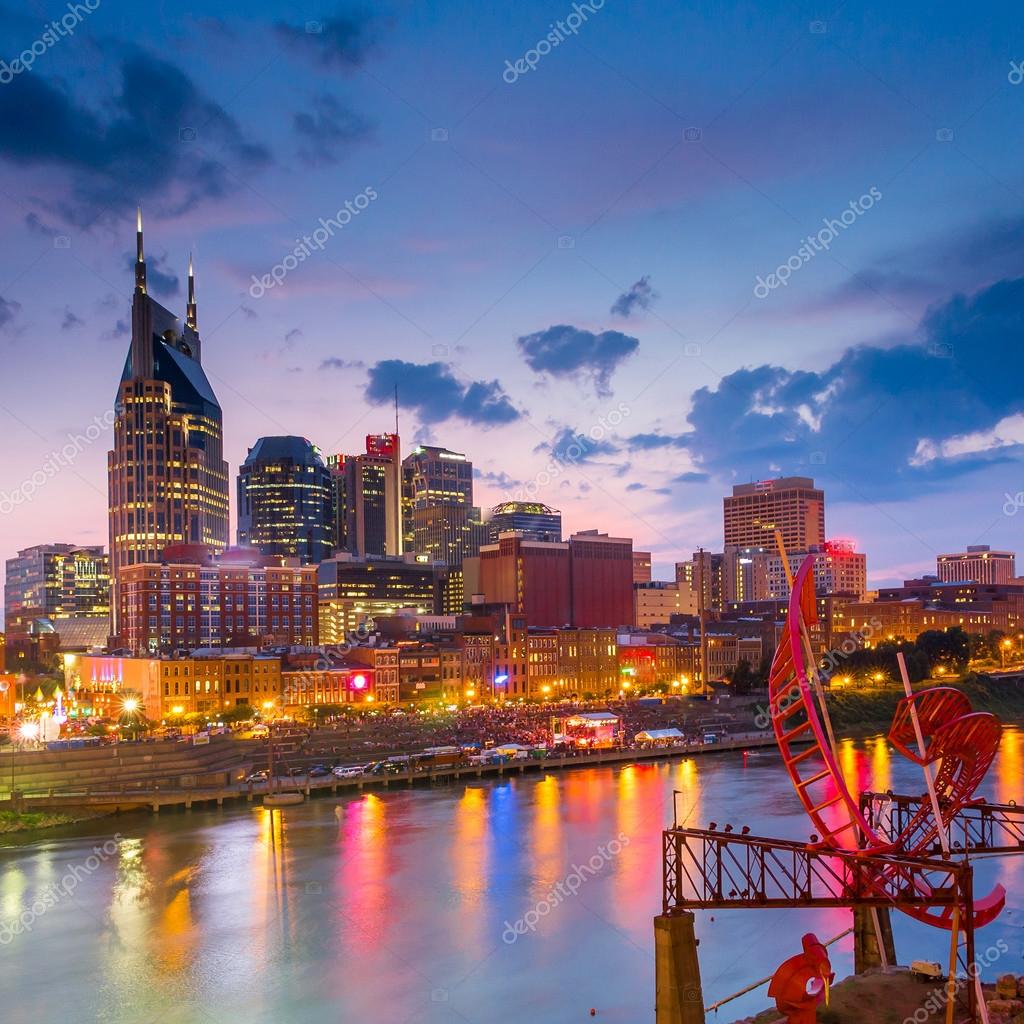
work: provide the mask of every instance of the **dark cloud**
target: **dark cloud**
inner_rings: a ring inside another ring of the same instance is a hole
[[[128,196],[132,202],[155,195],[169,212],[185,211],[203,199],[228,194],[231,178],[227,167],[237,165],[248,173],[268,161],[268,151],[246,139],[235,120],[177,67],[157,57],[134,50],[117,59],[120,89],[89,107],[72,97],[65,87],[34,72],[20,75],[0,90],[0,157],[20,167],[51,166],[65,169],[71,177],[70,199],[57,204],[61,214],[71,222],[85,226],[124,207]]]
[[[12,326],[15,316],[21,310],[21,305],[15,301],[5,299],[0,296],[0,329],[6,330]]]
[[[670,447],[686,447],[686,435],[669,435],[657,433],[640,433],[626,438],[626,445],[631,450],[652,450]]]
[[[241,305],[239,308],[243,315],[248,319],[258,319],[259,317],[258,313],[253,309],[245,305]]]
[[[323,95],[314,99],[311,110],[298,112],[293,118],[293,126],[299,140],[299,156],[314,164],[335,164],[355,144],[369,138],[372,133],[372,125],[330,95]]]
[[[793,371],[773,364],[738,370],[724,378],[716,391],[701,387],[693,396],[686,446],[701,467],[721,478],[755,478],[781,471],[828,474],[872,498],[906,493],[908,483],[919,489],[940,487],[951,479],[981,466],[1021,455],[1020,432],[999,422],[1024,412],[1024,280],[1004,280],[969,297],[959,296],[927,312],[913,340],[887,348],[864,345],[846,350],[832,365],[818,372]]]
[[[603,438],[594,438],[586,434],[579,433],[569,426],[564,426],[559,428],[553,439],[537,446],[533,451],[550,453],[558,462],[569,464],[582,464],[596,457],[616,455],[619,449],[613,442]]]
[[[644,275],[627,290],[616,299],[610,310],[611,314],[629,318],[636,310],[648,310],[652,304],[659,296],[651,287],[649,275]]]
[[[546,372],[558,377],[573,377],[580,374],[589,376],[598,394],[604,396],[610,393],[610,378],[617,366],[640,347],[637,339],[616,331],[605,331],[599,334],[567,325],[556,325],[539,332],[517,338],[517,344],[528,366],[536,372]]]
[[[646,485],[642,483],[638,482],[632,482],[626,486],[626,492],[632,492],[646,489]]]
[[[670,480],[671,483],[686,484],[706,482],[710,480],[710,475],[706,473],[689,471],[677,475]]]
[[[62,331],[67,331],[79,327],[84,326],[85,321],[71,310],[69,307],[65,307],[60,327]]]
[[[296,342],[303,336],[303,331],[297,327],[291,329],[286,332],[283,339],[285,348],[289,349],[293,347]]]
[[[181,284],[179,276],[170,268],[168,256],[165,252],[158,255],[146,252],[146,265],[147,287],[155,295],[162,297],[170,297],[178,295],[181,290]],[[128,270],[134,271],[136,256],[134,251],[125,255],[125,265]]]
[[[347,360],[337,357],[330,357],[321,361],[319,368],[321,370],[335,370],[358,369],[365,368],[365,363],[360,360]]]
[[[421,364],[392,359],[378,362],[369,369],[366,398],[372,405],[388,404],[394,401],[394,387],[398,386],[400,403],[405,408],[414,408],[425,423],[436,423],[454,417],[485,426],[509,423],[519,419],[521,414],[513,405],[497,380],[465,383],[457,379],[449,366],[440,362]]]
[[[484,471],[474,467],[473,475],[475,479],[482,480],[508,491],[521,486],[525,483],[521,480],[513,478],[503,471],[499,472]]]
[[[282,22],[277,23],[274,28],[277,36],[303,57],[311,60],[326,68],[351,71],[360,67],[377,46],[376,21],[372,17],[350,12],[337,14],[330,17],[308,21],[298,26]]]

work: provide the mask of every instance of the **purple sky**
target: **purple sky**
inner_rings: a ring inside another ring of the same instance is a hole
[[[40,542],[106,543],[106,427],[93,429],[70,465],[25,488],[51,454],[109,412],[126,349],[136,202],[142,202],[154,294],[180,312],[188,251],[195,253],[204,364],[223,406],[230,473],[261,434],[302,433],[326,451],[359,451],[365,433],[390,429],[392,384],[401,384],[404,447],[424,440],[467,452],[478,469],[477,502],[488,506],[542,480],[545,466],[598,424],[619,422],[534,494],[563,511],[567,529],[599,527],[653,550],[659,575],[698,546],[721,547],[721,499],[732,483],[790,472],[814,476],[828,496],[828,533],[858,540],[874,586],[933,568],[935,553],[977,543],[1016,548],[1024,434],[1022,246],[1024,90],[1013,63],[1024,59],[1018,6],[854,3],[810,10],[797,3],[719,3],[711,14],[674,3],[608,1],[591,11],[568,3],[421,3],[359,8],[199,2],[187,16],[175,5],[103,0],[66,35],[43,37],[44,23],[68,12],[62,3],[30,3],[0,14],[0,178],[0,350],[2,354],[0,516],[3,556]],[[255,297],[250,287],[347,202],[364,207],[272,288]],[[5,72],[36,41],[33,68]],[[550,31],[562,41],[542,55],[534,48]],[[791,261],[784,286],[769,276]]]

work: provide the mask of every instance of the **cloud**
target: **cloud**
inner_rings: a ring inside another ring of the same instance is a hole
[[[659,295],[651,288],[649,275],[644,275],[615,300],[610,310],[611,314],[628,318],[637,310],[648,310]]]
[[[352,71],[360,68],[377,44],[375,18],[351,13],[342,13],[320,20],[309,20],[300,27],[279,21],[274,27],[276,35],[294,50],[299,56],[310,59],[325,68]]]
[[[65,307],[60,328],[64,332],[79,327],[84,326],[84,320],[72,311],[69,307]]]
[[[0,329],[5,330],[12,326],[15,316],[21,310],[21,305],[15,301],[5,299],[0,296]]]
[[[146,267],[147,287],[154,294],[164,297],[171,297],[179,294],[181,289],[180,278],[168,265],[168,257],[166,253],[154,256],[152,253],[146,252]],[[125,255],[125,265],[128,270],[134,271],[136,256],[134,251]]]
[[[708,473],[700,472],[688,471],[679,474],[670,479],[670,483],[687,484],[708,482],[711,478]]]
[[[484,471],[474,466],[473,475],[475,479],[482,480],[504,490],[509,491],[515,488],[523,486],[524,481],[512,477],[504,471],[498,472]]]
[[[335,164],[353,145],[370,137],[372,133],[372,125],[330,95],[325,94],[314,98],[311,111],[302,111],[294,115],[293,126],[299,140],[298,155],[313,164]]]
[[[78,101],[63,87],[35,72],[20,75],[0,90],[0,157],[20,167],[53,166],[69,172],[69,196],[54,204],[66,220],[84,227],[99,218],[113,218],[131,196],[131,201],[157,196],[165,209],[175,213],[188,210],[205,198],[225,196],[230,190],[232,164],[249,173],[267,162],[269,153],[261,146],[248,141],[232,116],[210,98],[180,69],[161,59],[134,49],[116,60],[120,88],[112,95],[101,96],[92,108]]]
[[[723,479],[756,477],[779,471],[813,474],[815,467],[866,495],[881,498],[906,493],[907,487],[938,489],[965,472],[1019,455],[1024,448],[1018,415],[1024,411],[1024,393],[1018,384],[1024,371],[1024,278],[1002,281],[969,297],[959,295],[926,313],[912,339],[888,348],[864,345],[848,349],[831,365],[815,373],[769,365],[741,369],[725,377],[717,389],[701,388],[693,396],[685,444],[700,468]]]
[[[629,436],[626,440],[627,447],[631,450],[652,450],[670,447],[686,447],[686,435],[670,435],[651,432]]]
[[[439,362],[420,364],[392,359],[378,362],[369,369],[365,398],[373,405],[393,403],[395,385],[399,390],[399,399],[402,407],[415,409],[425,424],[438,423],[453,417],[485,426],[504,424],[518,420],[521,414],[513,405],[497,380],[465,383],[456,378],[449,365]]]
[[[259,317],[258,313],[250,307],[242,304],[239,308],[243,315],[248,319],[258,319]]]
[[[543,442],[534,449],[535,452],[546,451],[560,462],[568,464],[581,464],[589,461],[596,456],[609,456],[617,454],[620,449],[612,442],[602,438],[596,439],[585,434],[579,433],[569,426],[561,426],[550,442]]]
[[[303,331],[296,327],[286,331],[283,339],[285,348],[289,349],[293,347],[297,340],[303,336]]]
[[[360,360],[347,360],[337,357],[329,357],[321,361],[319,368],[321,370],[337,370],[358,369],[365,368],[365,363]]]
[[[632,482],[626,486],[626,492],[632,492],[646,489],[646,485],[642,483],[638,482]]]
[[[607,396],[610,392],[610,378],[617,366],[637,350],[640,344],[637,339],[616,331],[605,331],[599,334],[567,325],[554,325],[545,330],[517,338],[517,344],[528,366],[536,372],[545,372],[557,377],[574,377],[581,373],[589,376],[598,395]]]

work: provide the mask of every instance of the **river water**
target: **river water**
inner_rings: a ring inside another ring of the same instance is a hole
[[[674,789],[680,813],[692,826],[731,822],[770,836],[805,839],[810,831],[774,750],[613,768],[583,769],[434,788],[400,789],[321,799],[271,815],[256,806],[107,819],[34,843],[0,849],[0,1022],[43,1024],[63,1020],[129,1024],[271,1024],[498,1024],[583,1022],[642,1022],[654,1021],[653,918],[660,910],[661,828],[671,821]],[[732,911],[698,915],[704,994],[709,1003],[768,973],[794,952],[807,929],[829,938],[850,926],[849,911]],[[1001,920],[978,933],[979,951],[1003,938],[1010,950],[985,975],[1023,970],[1020,865],[1002,857],[977,866],[976,893],[1000,878],[1011,894]],[[842,743],[843,770],[861,786],[919,793],[922,776],[878,738]],[[1024,796],[1022,733],[1009,730],[984,793],[1003,802]],[[948,957],[945,934],[893,915],[899,959]],[[725,1022],[766,1007],[763,988],[720,1012]],[[834,946],[831,958],[840,978],[853,967],[850,937]]]

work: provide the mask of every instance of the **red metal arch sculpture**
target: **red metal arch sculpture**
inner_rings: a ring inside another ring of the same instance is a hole
[[[815,672],[809,629],[819,622],[813,575],[814,555],[807,556],[793,582],[786,627],[772,663],[769,682],[769,698],[774,732],[794,789],[825,847],[879,854],[897,852],[902,856],[924,856],[932,852],[953,818],[972,798],[998,751],[1002,727],[993,714],[973,712],[969,700],[960,690],[938,686],[904,699],[898,706],[889,735],[890,742],[905,756],[928,769],[938,766],[935,782],[941,821],[937,821],[930,801],[923,801],[916,815],[896,837],[878,832],[860,812],[859,794],[851,793],[834,753],[834,744],[826,716],[820,708],[811,675]],[[979,928],[996,918],[1005,904],[1005,890],[999,885],[987,896],[974,902],[973,925]],[[947,930],[952,927],[953,908],[901,907],[914,918]],[[918,750],[912,710],[916,710],[924,743],[924,752]]]

